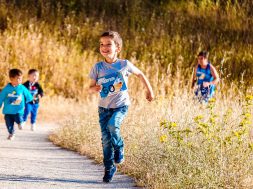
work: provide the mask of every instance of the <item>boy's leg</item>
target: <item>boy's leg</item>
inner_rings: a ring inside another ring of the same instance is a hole
[[[21,130],[22,130],[24,125],[23,118],[23,114],[18,113],[14,115],[14,121],[18,124],[18,128]]]
[[[18,113],[14,115],[14,120],[17,124],[21,124],[23,121],[23,114]]]
[[[31,107],[31,124],[35,124],[36,122],[37,115],[38,111],[39,104],[32,104]]]
[[[122,163],[124,160],[124,142],[121,136],[120,131],[120,127],[122,122],[126,115],[128,111],[128,106],[124,106],[113,110],[113,114],[110,119],[108,123],[108,128],[110,132],[112,144],[114,148],[115,152],[114,157],[115,163]]]
[[[4,117],[7,129],[9,134],[12,135],[13,135],[15,131],[14,128],[14,124],[15,118],[14,120],[14,115],[10,114],[5,114]]]
[[[31,104],[30,103],[26,103],[23,117],[23,121],[26,122],[29,114],[31,111]]]
[[[108,127],[108,122],[112,114],[112,112],[108,109],[103,108],[99,107],[99,120],[101,128],[102,134],[102,138],[103,154],[104,158],[103,160],[105,168],[105,174],[104,172],[103,182],[110,182],[115,174],[117,169],[115,165],[114,164],[114,153],[112,144],[111,140],[111,136]]]
[[[108,127],[107,127],[109,119],[110,119],[110,111],[107,109],[101,107],[100,106],[98,111],[99,113],[99,121],[101,129],[102,134],[102,138],[103,156],[103,160],[106,171],[107,170],[111,169],[114,165],[114,161],[113,148],[111,140],[111,136]]]

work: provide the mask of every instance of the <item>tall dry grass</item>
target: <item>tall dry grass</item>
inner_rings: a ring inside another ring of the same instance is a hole
[[[129,113],[121,128],[121,132],[125,141],[125,147],[126,161],[120,166],[120,170],[134,177],[140,186],[152,188],[252,188],[252,142],[249,136],[252,118],[252,95],[247,101],[240,98],[227,99],[219,97],[212,107],[201,105],[193,100],[191,94],[186,90],[176,94],[170,98],[161,98],[151,103],[149,103],[143,100],[135,101],[129,109]],[[101,137],[98,119],[96,100],[85,104],[85,108],[81,114],[66,122],[63,127],[49,137],[54,143],[63,147],[74,150],[91,157],[101,163],[102,159]]]
[[[23,1],[0,1],[0,67],[1,71],[0,80],[0,87],[4,86],[8,81],[7,73],[10,68],[18,67],[26,73],[30,68],[38,68],[41,74],[40,81],[47,97],[42,100],[39,119],[44,120],[61,120],[68,119],[63,128],[50,137],[54,143],[80,152],[90,156],[101,162],[102,158],[101,150],[100,131],[97,121],[97,108],[96,97],[90,97],[86,91],[89,83],[88,74],[90,69],[95,62],[101,59],[97,50],[99,33],[110,28],[119,31],[123,38],[124,44],[124,49],[121,56],[130,60],[142,70],[150,80],[156,94],[156,100],[152,103],[148,103],[141,100],[144,95],[143,87],[132,77],[129,83],[133,104],[121,130],[126,142],[126,162],[119,169],[137,178],[139,184],[152,188],[249,188],[252,175],[252,158],[250,149],[247,145],[251,146],[246,130],[242,133],[236,128],[243,128],[241,122],[246,119],[244,112],[245,93],[252,94],[252,76],[253,71],[252,40],[252,1],[214,1],[210,0],[188,1],[142,1],[138,0],[124,1],[107,1],[108,3],[93,0],[77,1],[42,1],[21,0]],[[221,77],[221,82],[218,88],[215,115],[210,113],[210,109],[201,106],[193,102],[190,87],[190,80],[193,68],[196,63],[196,54],[203,49],[210,50],[210,60],[217,68]],[[224,147],[221,143],[227,136],[231,138],[232,143]],[[214,122],[219,130],[208,130],[204,132],[203,126],[214,127]],[[55,95],[73,98],[69,101],[62,99],[50,98]],[[224,116],[232,109],[228,124],[224,121]],[[194,120],[201,115],[207,119]],[[210,139],[215,133],[219,136]],[[187,137],[190,128],[191,134]]]
[[[105,3],[90,0],[80,1],[76,0],[68,1],[41,1],[24,0],[20,1],[1,1],[0,14],[0,62],[0,68],[3,74],[0,75],[0,89],[8,82],[7,71],[11,68],[16,67],[20,68],[26,73],[29,68],[38,68],[41,73],[41,81],[48,95],[60,95],[78,99],[87,97],[86,89],[88,81],[87,75],[92,65],[101,58],[97,51],[99,34],[103,31],[109,29],[117,30],[123,36],[124,48],[121,56],[130,60],[147,73],[154,86],[162,86],[155,90],[166,95],[174,82],[181,82],[179,87],[187,87],[192,73],[192,69],[196,63],[196,54],[203,49],[210,50],[210,60],[217,68],[222,79],[223,87],[227,86],[226,91],[230,88],[231,83],[244,88],[239,90],[245,92],[252,89],[253,58],[252,53],[252,19],[249,7],[253,4],[249,1],[242,2],[202,0],[196,1],[135,1],[109,1]]]

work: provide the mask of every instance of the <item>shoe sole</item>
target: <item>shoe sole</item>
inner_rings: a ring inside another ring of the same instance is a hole
[[[112,178],[109,180],[104,180],[103,178],[103,182],[106,183],[110,183],[113,179],[114,176],[117,171],[117,167],[115,167],[116,169],[113,175],[112,174]]]

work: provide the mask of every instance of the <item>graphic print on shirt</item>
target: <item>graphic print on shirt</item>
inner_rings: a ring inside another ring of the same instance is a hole
[[[22,100],[22,96],[21,95],[16,93],[16,91],[12,91],[14,92],[8,94],[7,96],[8,100],[7,98],[9,104],[14,105],[20,105],[20,104]]]
[[[104,98],[112,95],[117,93],[121,91],[127,90],[127,87],[122,74],[121,72],[118,72],[111,74],[101,77],[97,79],[97,83],[98,85],[102,85],[102,89],[100,93],[101,98]]]
[[[37,99],[38,89],[37,90],[36,86],[32,85],[32,87],[31,85],[29,90],[32,96],[37,98],[34,99]]]
[[[197,72],[197,76],[199,80],[204,80],[205,76],[205,73],[199,72]]]

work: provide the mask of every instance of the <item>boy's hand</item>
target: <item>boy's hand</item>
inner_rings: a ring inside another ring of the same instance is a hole
[[[150,103],[154,98],[154,93],[152,91],[148,91],[146,94],[146,98]]]
[[[96,85],[93,87],[93,91],[96,92],[100,92],[102,89],[102,85]]]
[[[203,87],[207,87],[210,86],[210,82],[203,82]]]

